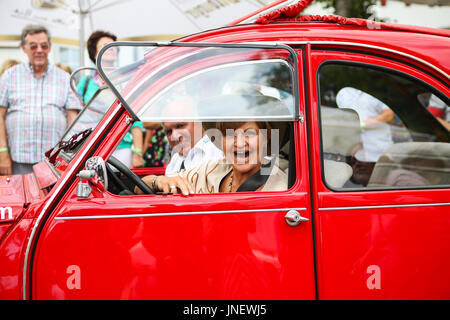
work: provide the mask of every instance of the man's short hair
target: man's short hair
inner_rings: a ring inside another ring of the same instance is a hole
[[[51,42],[51,38],[50,33],[46,27],[42,25],[38,25],[30,24],[28,25],[27,25],[23,28],[21,36],[21,45],[25,45],[27,35],[30,35],[44,32],[47,36],[49,44]]]

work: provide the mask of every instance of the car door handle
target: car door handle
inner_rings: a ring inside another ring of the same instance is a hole
[[[285,218],[285,219],[288,225],[292,226],[296,226],[305,221],[309,221],[309,219],[301,216],[299,212],[296,210],[290,210],[286,213]]]

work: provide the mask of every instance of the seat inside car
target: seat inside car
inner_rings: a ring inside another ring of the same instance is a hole
[[[337,108],[322,106],[321,108],[322,146],[325,181],[331,188],[341,188],[349,180],[353,173],[352,167],[349,164],[349,158],[353,155],[354,151],[361,142],[360,133],[361,135],[360,120],[356,111],[352,109],[342,108]]]
[[[409,186],[440,185],[445,185],[450,183],[450,144],[439,142],[405,142],[395,144],[386,149],[376,163],[368,184],[369,187]]]

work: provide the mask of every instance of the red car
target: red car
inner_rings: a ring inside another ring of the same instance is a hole
[[[295,5],[260,17],[256,23],[241,24],[195,34],[167,43],[117,42],[105,46],[99,54],[97,68],[109,86],[98,92],[55,148],[47,152],[47,159],[34,167],[34,174],[1,177],[0,258],[0,299],[450,299],[450,147],[449,118],[450,31],[381,23],[331,16],[297,16]],[[263,121],[275,124],[266,158],[277,159],[288,181],[285,190],[271,191],[217,192],[189,195],[157,193],[134,194],[135,186],[147,187],[141,180],[144,175],[165,173],[161,168],[128,169],[110,155],[136,120],[149,122],[200,121],[204,124],[227,122]],[[187,96],[195,100],[197,109],[170,115],[164,111],[168,102]]]

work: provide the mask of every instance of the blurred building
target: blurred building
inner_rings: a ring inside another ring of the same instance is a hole
[[[48,58],[53,62],[67,65],[74,69],[82,65],[91,64],[87,56],[87,49],[80,51],[80,43],[79,39],[83,39],[82,47],[92,31],[102,29],[115,33],[121,41],[163,41],[172,40],[188,34],[219,27],[271,4],[285,3],[290,4],[296,0],[160,0],[156,1],[140,0],[124,0],[120,1],[110,0],[19,0],[11,1],[1,0],[0,5],[0,62],[10,58],[27,61],[19,46],[20,34],[23,26],[30,23],[40,23],[48,27],[52,35],[52,50]],[[372,8],[377,16],[391,22],[441,28],[450,28],[450,0],[381,0]],[[324,9],[322,3],[314,3],[304,11],[308,14],[332,14],[332,9]]]

